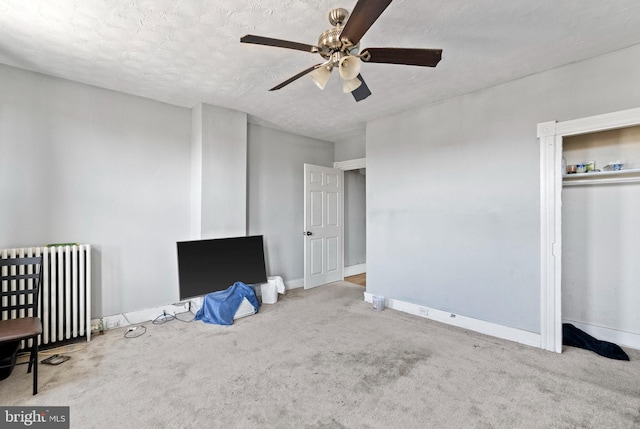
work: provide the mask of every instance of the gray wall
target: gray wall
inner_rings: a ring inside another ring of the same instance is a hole
[[[536,124],[543,121],[572,119],[635,107],[640,103],[640,45],[587,61],[573,64],[502,85],[370,122],[367,127],[367,290],[372,293],[533,332],[539,332],[540,298],[540,201],[539,145],[536,135]]]
[[[364,132],[362,135],[343,141],[336,142],[335,147],[335,161],[345,161],[355,159],[366,158],[366,137]]]
[[[81,242],[93,245],[93,316],[112,315],[176,302],[178,298],[176,242],[196,238],[191,234],[199,233],[200,225],[192,225],[191,209],[197,211],[196,222],[202,222],[202,234],[211,235],[211,215],[219,208],[210,206],[210,194],[226,202],[239,198],[247,202],[247,222],[226,235],[238,235],[236,229],[265,235],[269,273],[296,280],[302,279],[303,163],[331,166],[334,158],[334,143],[306,138],[254,125],[240,135],[235,131],[247,129],[246,123],[239,124],[237,117],[240,112],[233,112],[232,140],[246,146],[248,175],[234,182],[242,184],[240,192],[217,179],[217,188],[211,187],[211,160],[218,159],[216,143],[192,145],[192,111],[187,109],[0,65],[0,181],[3,185],[3,203],[0,207],[0,248],[36,246],[54,242]],[[196,124],[194,136],[202,140],[210,133],[226,138],[226,131],[208,128],[215,125],[207,115],[209,123]],[[218,108],[204,105],[207,111]]]
[[[246,236],[247,162],[247,113],[201,103],[192,110],[192,200],[192,220],[191,229],[193,239],[210,239],[242,236]],[[197,226],[198,222],[200,227],[199,235]]]
[[[175,241],[189,238],[190,186],[190,144],[191,116],[190,110],[124,94],[92,87],[0,65],[0,182],[2,186],[2,204],[0,208],[0,248],[41,245],[54,242],[77,242],[93,244],[94,315],[107,315],[174,302],[178,299],[176,249]]]
[[[303,190],[304,174],[303,163],[332,167],[334,157],[334,144],[332,143],[291,134],[254,124],[249,124],[248,133],[248,235],[264,235],[268,268],[268,274],[281,276],[287,281],[297,281],[297,286],[301,286],[300,279],[304,278],[303,267],[303,239],[304,221],[303,217],[304,205]]]

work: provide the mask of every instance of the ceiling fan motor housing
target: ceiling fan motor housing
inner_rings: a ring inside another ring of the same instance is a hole
[[[329,20],[332,26],[342,26],[348,17],[349,13],[346,9],[342,8],[332,9],[329,13]]]
[[[340,38],[344,23],[350,14],[346,9],[341,8],[337,8],[329,11],[329,21],[333,27],[321,34],[318,40],[318,52],[324,59],[330,59],[333,53],[341,51],[346,54],[349,54],[358,47],[356,46],[346,46]]]

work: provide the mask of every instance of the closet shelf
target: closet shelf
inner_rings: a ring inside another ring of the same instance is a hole
[[[627,183],[640,182],[640,169],[627,169],[625,170],[611,171],[595,172],[583,173],[567,174],[563,175],[563,186],[577,186],[602,184],[621,183]]]

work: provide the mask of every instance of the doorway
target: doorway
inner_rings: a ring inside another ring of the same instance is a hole
[[[540,348],[560,353],[562,349],[562,317],[561,288],[562,262],[562,190],[563,180],[562,167],[563,139],[567,137],[640,125],[640,108],[560,122],[552,121],[537,124],[537,133],[541,146],[540,166],[541,176],[541,249]]]
[[[366,287],[366,158],[362,158],[334,163],[334,168],[338,168],[344,171],[344,241],[344,280]]]
[[[364,273],[358,274],[350,276],[345,276],[344,280],[348,282],[362,286],[366,288],[366,272]]]
[[[640,275],[640,266],[637,262],[637,256],[640,252],[640,224],[637,217],[640,209],[640,125],[568,137],[563,139],[563,154],[568,166],[593,162],[593,170],[588,173],[566,175],[563,180],[562,203],[562,322],[571,324],[600,340],[612,342],[622,346],[640,350],[640,314],[636,306],[640,301],[640,290],[637,286]]]

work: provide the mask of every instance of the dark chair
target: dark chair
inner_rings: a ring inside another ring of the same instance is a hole
[[[7,378],[16,362],[16,356],[21,341],[25,341],[25,348],[30,350],[29,360],[18,364],[29,364],[27,374],[33,370],[33,395],[37,395],[38,343],[38,337],[42,332],[42,325],[38,315],[39,290],[42,278],[42,256],[36,257],[22,257],[6,259],[0,259],[0,354],[0,369],[4,368],[4,378],[0,375],[0,379]]]

